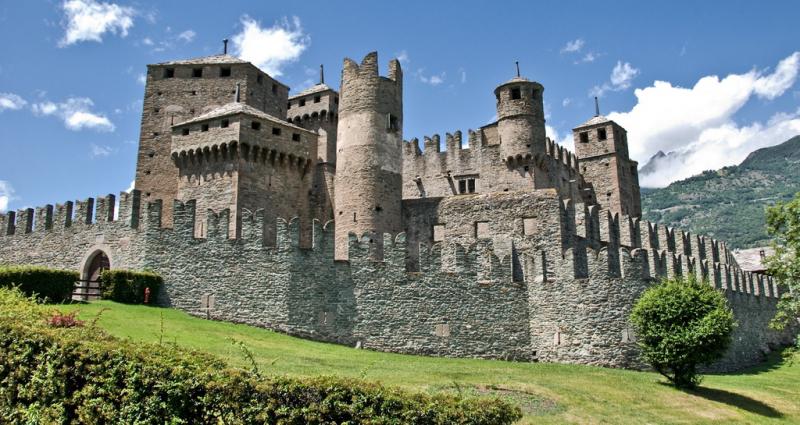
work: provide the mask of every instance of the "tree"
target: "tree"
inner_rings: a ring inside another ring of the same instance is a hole
[[[778,306],[778,312],[770,325],[774,328],[782,329],[800,317],[800,264],[800,192],[790,202],[780,202],[766,210],[767,232],[775,238],[773,245],[775,253],[767,257],[765,261],[768,272],[784,290]]]
[[[693,388],[701,381],[697,369],[699,365],[708,364],[722,357],[730,343],[733,329],[736,325],[731,310],[722,294],[706,282],[698,281],[694,274],[684,278],[666,279],[645,291],[634,306],[630,318],[636,333],[644,360],[676,386],[680,388]]]

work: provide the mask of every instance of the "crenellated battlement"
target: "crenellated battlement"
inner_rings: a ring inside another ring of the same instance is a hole
[[[0,215],[0,237],[37,233],[57,232],[72,228],[78,228],[109,223],[124,223],[134,229],[138,227],[140,212],[140,192],[135,190],[131,192],[121,192],[119,196],[119,213],[117,217],[117,197],[113,194],[58,204],[24,209]]]

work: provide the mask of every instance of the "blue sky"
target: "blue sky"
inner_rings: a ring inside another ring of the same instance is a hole
[[[220,53],[223,38],[232,38],[232,49],[298,91],[316,82],[319,63],[326,66],[326,82],[337,87],[344,56],[359,60],[369,51],[378,50],[382,64],[399,55],[405,72],[405,139],[478,127],[494,120],[494,87],[514,75],[514,61],[519,60],[523,75],[544,84],[549,136],[568,145],[570,129],[593,115],[592,94],[601,94],[601,111],[628,128],[632,155],[642,164],[658,150],[681,153],[642,181],[649,185],[661,185],[696,172],[740,162],[751,150],[779,143],[800,132],[800,88],[796,83],[800,59],[800,33],[796,21],[800,8],[798,1],[759,3],[750,1],[708,2],[371,2],[173,1],[169,2],[69,0],[0,3],[0,195],[0,209],[15,209],[127,190],[133,178],[143,90],[141,79],[148,63]]]

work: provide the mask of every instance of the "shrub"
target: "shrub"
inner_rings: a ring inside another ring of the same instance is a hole
[[[41,299],[45,299],[54,302],[62,302],[70,299],[74,288],[75,283],[79,278],[79,274],[75,271],[52,269],[41,267],[19,265],[21,266],[0,266],[0,287],[9,287],[18,286],[22,292],[28,295],[35,295]]]
[[[143,271],[117,270],[106,270],[101,275],[101,285],[103,289],[103,298],[119,302],[133,304],[143,304],[145,301],[145,288],[150,288],[149,304],[155,304],[157,295],[163,283],[163,279],[155,273]]]
[[[659,284],[647,290],[635,304],[630,318],[638,338],[644,360],[678,387],[685,388],[695,387],[701,381],[696,366],[703,364],[708,364],[722,357],[730,343],[735,321],[723,295],[706,282],[700,282],[691,274],[688,278],[666,279]]]
[[[495,398],[479,399],[448,395],[414,394],[361,381],[331,377],[307,378],[272,377],[260,378],[251,373],[227,368],[218,360],[206,354],[186,351],[170,345],[147,344],[113,338],[95,327],[51,328],[42,320],[52,313],[41,307],[36,318],[36,308],[17,291],[0,290],[0,422],[12,424],[42,423],[233,424],[269,423],[290,424],[362,423],[368,424],[509,424],[521,418],[520,409]]]

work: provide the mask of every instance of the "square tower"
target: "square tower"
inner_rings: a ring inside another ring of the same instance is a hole
[[[620,214],[636,217],[641,216],[641,209],[640,190],[638,178],[638,163],[629,158],[626,130],[616,123],[601,115],[597,115],[588,121],[573,129],[573,134],[576,154],[579,162],[579,169],[586,183],[593,188],[598,203],[604,208]]]

